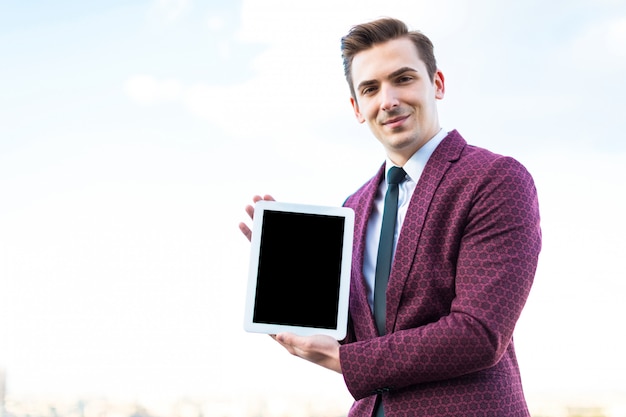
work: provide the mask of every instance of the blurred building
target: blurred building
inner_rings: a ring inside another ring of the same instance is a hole
[[[2,368],[0,368],[0,417],[5,417],[5,407],[6,387],[6,371]]]

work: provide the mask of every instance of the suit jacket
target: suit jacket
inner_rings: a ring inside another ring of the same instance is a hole
[[[350,303],[350,320],[348,336],[340,348],[340,361],[347,388],[356,401],[350,411],[350,416],[371,416],[377,399],[382,399],[386,417],[408,416],[449,417],[493,416],[498,417],[529,416],[524,396],[512,338],[514,329],[532,285],[541,245],[537,195],[532,177],[518,161],[467,144],[457,131],[452,131],[439,145],[430,158],[416,187],[400,232],[387,290],[386,322],[387,334],[379,338],[368,301],[365,280],[362,272],[367,223],[380,182],[384,177],[384,167],[346,201],[344,205],[355,209],[355,224]]]

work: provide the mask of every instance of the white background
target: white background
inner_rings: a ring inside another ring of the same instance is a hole
[[[15,1],[0,1],[0,368],[7,370],[7,395],[68,397],[101,395],[150,403],[190,396],[306,395],[350,403],[341,377],[292,357],[266,336],[243,333],[242,320],[249,247],[236,225],[245,218],[244,207],[255,193],[270,193],[282,201],[338,205],[377,170],[384,157],[382,148],[352,114],[341,66],[339,40],[352,25],[381,16],[395,16],[430,36],[446,80],[446,98],[439,104],[442,126],[457,129],[471,143],[518,158],[534,175],[540,196],[544,241],[536,282],[514,337],[528,397],[570,395],[576,398],[626,392],[624,320],[626,212],[626,103],[626,4],[621,0],[527,1],[514,4],[494,0],[293,2],[262,0],[230,2],[180,0],[84,2],[66,0],[32,5]]]

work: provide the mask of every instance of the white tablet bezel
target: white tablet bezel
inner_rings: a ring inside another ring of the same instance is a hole
[[[275,334],[283,332],[290,332],[302,336],[306,336],[322,334],[331,336],[337,340],[341,340],[345,338],[347,330],[348,312],[348,304],[350,285],[350,277],[354,224],[354,213],[352,209],[344,207],[338,207],[297,204],[263,200],[256,203],[254,209],[254,218],[252,228],[251,246],[248,283],[245,306],[244,329],[249,332],[271,334]],[[344,221],[343,239],[338,297],[337,325],[335,329],[290,325],[292,324],[268,324],[254,321],[254,309],[256,301],[256,292],[263,219],[266,211],[276,211],[317,215],[342,217]]]

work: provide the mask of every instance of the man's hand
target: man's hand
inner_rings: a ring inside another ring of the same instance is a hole
[[[339,351],[340,343],[331,337],[324,335],[304,336],[300,336],[290,333],[282,333],[271,336],[291,353],[291,354],[307,360],[311,362],[342,374],[339,356]]]
[[[239,228],[244,235],[249,241],[251,240],[252,232],[250,228],[243,222],[239,223]],[[273,197],[269,195],[261,196],[257,195],[253,197],[253,203],[257,203],[259,201],[264,200],[271,201],[275,201]],[[254,211],[254,205],[246,205],[245,210],[251,219],[253,219]]]

